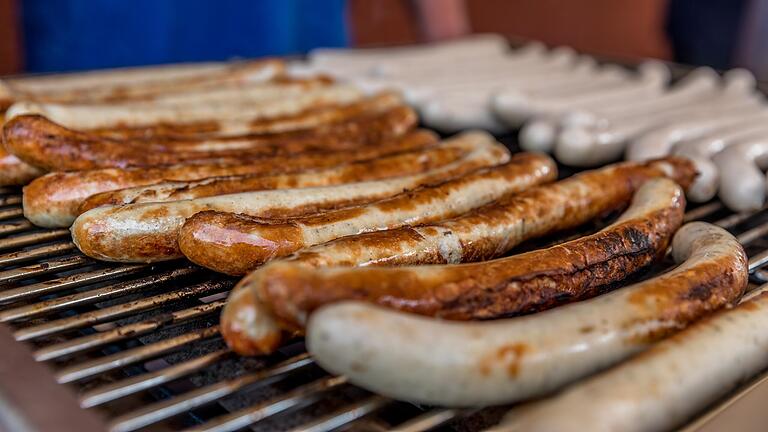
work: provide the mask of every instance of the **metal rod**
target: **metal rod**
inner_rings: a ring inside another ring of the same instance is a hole
[[[745,221],[758,214],[761,210],[756,212],[735,213],[725,217],[713,223],[725,229],[731,228]]]
[[[768,263],[768,249],[767,249],[755,255],[750,258],[748,262],[748,268],[750,272],[752,272],[759,268]]]
[[[323,393],[347,383],[346,377],[340,376],[331,376],[317,380],[289,392],[282,396],[269,400],[248,408],[225,415],[191,429],[188,431],[203,432],[227,432],[239,430],[262,420],[289,410],[307,406],[319,400]]]
[[[110,423],[110,430],[114,432],[128,432],[147,426],[215,401],[246,388],[253,388],[270,384],[279,380],[287,374],[308,366],[314,363],[308,354],[304,353],[289,359],[269,368],[233,379],[220,382],[188,392],[180,396],[152,404],[136,411],[119,416]]]
[[[756,227],[744,232],[737,236],[737,239],[741,244],[746,245],[759,238],[765,236],[768,232],[768,222]]]
[[[38,325],[23,328],[16,331],[13,336],[18,340],[22,341],[90,325],[161,306],[168,303],[196,297],[209,293],[231,288],[232,282],[228,280],[221,281],[210,281],[173,291],[125,303],[48,322]],[[117,289],[131,292],[179,278],[176,273],[185,269],[178,269],[163,275],[148,277],[120,284]]]
[[[18,233],[29,230],[35,227],[29,222],[25,220],[19,220],[21,221],[16,221],[0,224],[0,236]]]
[[[37,297],[55,292],[66,290],[123,276],[137,274],[148,266],[141,264],[139,265],[129,265],[113,267],[80,273],[4,291],[0,291],[0,303],[4,303]],[[55,304],[64,305],[75,300],[75,296],[67,296],[48,301],[0,312],[0,322],[7,320],[3,318],[8,312],[32,309],[35,315],[46,312],[55,308]],[[76,295],[81,297],[86,296],[90,293],[94,297],[97,290],[94,290]],[[18,316],[31,316],[32,314],[22,314]],[[107,298],[106,293],[98,298]],[[105,288],[101,290],[109,290],[113,288]]]
[[[213,326],[188,332],[184,334],[157,342],[77,364],[64,368],[56,374],[57,382],[64,384],[80,380],[118,368],[174,351],[188,344],[213,337],[219,335],[219,326]]]
[[[69,230],[63,229],[52,230],[21,235],[8,238],[0,239],[0,250],[14,249],[34,244],[38,244],[48,241],[57,240],[63,238],[69,238],[70,235]]]
[[[724,208],[720,201],[710,203],[701,206],[686,213],[683,220],[684,223],[704,218]]]
[[[20,195],[7,195],[3,196],[0,196],[0,206],[13,205],[21,204],[22,202],[22,196]],[[0,194],[4,194],[2,190],[0,190]]]
[[[0,284],[14,282],[35,277],[46,274],[69,270],[87,265],[93,263],[94,261],[82,255],[76,255],[74,256],[64,257],[41,263],[26,266],[0,272]]]
[[[76,249],[74,243],[70,242],[65,242],[63,243],[59,243],[41,246],[33,249],[12,252],[4,254],[0,254],[0,266],[8,266],[43,258],[46,258],[62,254]]]
[[[397,426],[391,429],[392,431],[403,432],[419,432],[429,430],[444,425],[460,416],[468,414],[475,411],[443,408],[436,408]]]
[[[131,338],[157,330],[163,327],[203,316],[220,310],[225,304],[226,300],[222,300],[169,313],[164,313],[143,321],[118,327],[107,331],[92,334],[46,346],[34,352],[34,356],[37,361],[45,361],[90,349],[110,343]]]
[[[164,384],[184,376],[197,372],[222,360],[231,355],[231,351],[225,349],[207,354],[200,357],[170,366],[161,370],[140,375],[105,385],[83,393],[80,397],[80,405],[84,408],[90,408],[154,387]]]
[[[10,208],[0,209],[0,220],[4,220],[11,219],[23,216],[23,209],[20,207],[8,207]]]
[[[305,424],[293,429],[292,432],[329,432],[346,425],[376,411],[387,404],[391,402],[391,400],[382,396],[375,395],[351,404],[329,415],[320,418],[312,422]]]

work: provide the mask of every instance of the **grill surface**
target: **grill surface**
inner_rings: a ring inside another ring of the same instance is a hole
[[[267,358],[240,358],[229,352],[218,333],[218,315],[235,280],[177,261],[159,265],[119,265],[94,261],[80,254],[71,242],[68,230],[42,230],[22,219],[20,189],[0,188],[0,321],[12,330],[13,338],[32,347],[34,359],[51,367],[56,381],[75,391],[81,408],[99,413],[111,431],[131,431],[141,429],[227,431],[242,429],[322,431],[335,430],[386,430],[395,427],[402,431],[443,430],[480,430],[494,423],[506,409],[456,410],[422,407],[377,396],[348,384],[344,377],[331,376],[322,371],[305,352],[302,340],[295,341]],[[736,234],[747,250],[754,283],[768,282],[768,274],[758,269],[768,261],[768,209],[752,214],[730,214],[718,201],[689,210],[685,219],[712,221]],[[567,239],[567,234],[544,240],[526,246],[540,246]]]

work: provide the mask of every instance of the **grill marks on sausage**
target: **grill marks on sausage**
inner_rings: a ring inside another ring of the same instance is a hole
[[[292,233],[298,225],[304,233],[320,232],[317,236],[322,240],[302,238],[287,248],[281,249],[279,256],[283,256],[302,248],[325,240],[321,239],[333,235],[337,238],[363,231],[376,231],[400,226],[411,222],[426,223],[461,213],[461,208],[445,198],[463,190],[480,181],[497,181],[507,185],[510,191],[549,180],[555,177],[552,161],[533,154],[518,154],[508,164],[490,169],[482,169],[468,175],[433,186],[417,189],[362,207],[351,207],[292,220],[287,223],[265,225],[260,219],[252,219],[249,224],[246,217],[239,217],[238,228],[245,234],[242,239],[253,239],[252,250],[246,256],[256,258],[260,256],[259,233],[262,229],[273,232],[281,226]],[[207,224],[221,224],[226,217],[212,218],[206,215],[197,215],[190,219],[196,224],[188,223],[182,230],[180,241],[182,250],[186,252],[189,259],[199,264],[221,271],[225,269],[229,272],[234,268],[229,259],[219,263],[226,251],[221,249],[215,254],[208,254],[209,249],[227,247],[214,239],[213,244],[197,242],[197,238],[191,231]],[[239,255],[237,260],[240,267],[237,273],[241,274],[274,257],[272,249],[263,250],[263,256],[253,261],[244,260]],[[375,224],[363,223],[363,218],[374,218],[382,213],[395,214],[382,219]],[[437,210],[429,211],[425,210],[431,205],[440,206]],[[417,208],[425,208],[424,213],[414,214]],[[410,213],[406,216],[396,217],[399,212]],[[260,217],[275,217],[269,216],[260,213]]]
[[[450,250],[455,262],[471,262],[496,258],[525,240],[581,225],[595,218],[625,208],[634,193],[647,179],[664,176],[668,171],[679,184],[689,185],[695,174],[694,166],[688,161],[677,157],[642,163],[624,163],[580,174],[559,182],[530,189],[475,209],[458,217],[434,224],[416,227],[405,227],[398,229],[347,237],[298,252],[292,259],[300,262],[344,266],[371,265],[448,264],[447,254],[440,252],[444,240],[457,239],[459,250]],[[665,165],[673,168],[669,170],[661,169]]]
[[[391,177],[416,174],[442,166],[455,161],[468,152],[465,148],[445,147],[395,155],[376,160],[351,163],[323,171],[316,170],[297,174],[285,174],[269,176],[261,176],[257,175],[210,178],[200,181],[177,185],[160,183],[157,188],[150,187],[139,190],[132,189],[103,193],[89,197],[80,207],[80,212],[104,205],[117,205],[147,202],[163,202],[197,198],[256,190],[313,187],[382,179]]]
[[[17,117],[8,122],[4,129],[5,146],[27,163],[47,169],[81,170],[108,167],[167,165],[182,162],[208,161],[219,159],[240,162],[245,157],[288,155],[301,152],[351,149],[398,136],[415,126],[417,118],[412,109],[400,106],[355,122],[344,123],[335,128],[302,137],[291,137],[257,138],[245,148],[224,150],[194,150],[194,145],[205,144],[202,140],[182,141],[164,141],[156,144],[143,141],[118,141],[64,128],[36,115],[26,115]],[[253,139],[240,137],[236,139]]]

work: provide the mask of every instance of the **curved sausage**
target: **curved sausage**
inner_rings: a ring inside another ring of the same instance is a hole
[[[189,104],[177,106],[147,103],[142,109],[122,107],[118,104],[100,105],[74,105],[26,102],[19,102],[10,107],[6,113],[8,119],[25,114],[41,114],[53,121],[71,128],[86,129],[109,127],[115,125],[141,126],[161,122],[190,122],[221,119],[235,116],[255,118],[267,118],[298,113],[309,108],[332,104],[350,103],[361,98],[362,94],[356,87],[345,85],[330,85],[304,91],[289,98],[273,99],[257,102],[237,104]]]
[[[685,140],[695,139],[722,128],[726,128],[736,124],[740,124],[746,121],[765,121],[768,117],[768,109],[762,109],[758,108],[753,111],[742,112],[738,110],[731,112],[727,111],[715,116],[704,118],[694,118],[690,120],[671,123],[644,133],[631,140],[627,145],[625,157],[628,160],[636,160],[641,161],[663,157],[671,153],[674,147]]]
[[[138,141],[116,141],[66,129],[37,116],[19,116],[8,122],[3,130],[6,147],[13,154],[32,165],[52,171],[59,170],[79,170],[113,167],[168,165],[177,163],[225,160],[237,162],[246,157],[277,156],[316,151],[347,150],[398,136],[413,128],[418,121],[416,113],[410,108],[402,106],[359,121],[335,125],[319,135],[279,136],[268,140],[249,138],[221,141],[214,140],[161,142],[154,144]]]
[[[130,188],[93,195],[83,202],[79,208],[80,213],[104,205],[118,205],[153,202],[167,202],[258,190],[314,187],[373,180],[421,173],[452,163],[483,146],[491,147],[498,145],[493,143],[455,142],[447,141],[433,148],[389,156],[377,159],[347,164],[323,170],[267,176],[259,175],[243,175],[224,177],[212,177],[195,181],[163,182],[148,186]]]
[[[110,168],[71,172],[55,172],[36,179],[24,188],[23,203],[25,217],[35,224],[44,227],[69,227],[79,214],[78,207],[90,196],[107,191],[154,184],[169,180],[198,180],[211,177],[233,175],[273,175],[313,169],[326,169],[347,163],[370,160],[400,153],[427,149],[439,142],[435,134],[425,130],[419,130],[407,134],[400,138],[373,146],[368,146],[348,151],[315,153],[246,160],[240,160],[233,164],[215,163],[211,164],[175,165],[164,167],[132,168]]]
[[[722,311],[657,344],[635,357],[587,380],[576,384],[555,396],[513,409],[493,431],[559,432],[578,431],[605,432],[618,430],[632,432],[672,430],[679,427],[693,416],[768,367],[768,331],[768,292],[762,292],[735,308]],[[578,413],[578,418],[574,418],[573,413]]]
[[[713,160],[717,166],[720,176],[718,196],[727,207],[736,212],[757,211],[765,205],[766,197],[766,177],[761,168],[767,167],[766,160],[768,156],[768,136],[763,136],[732,145],[718,154],[714,156]]]
[[[528,316],[481,323],[460,323],[413,315],[361,302],[342,302],[323,307],[309,317],[306,344],[317,363],[329,371],[347,376],[351,382],[374,392],[397,399],[444,406],[480,406],[509,403],[545,394],[570,382],[616,363],[711,312],[738,300],[748,284],[747,257],[737,240],[725,230],[709,224],[694,222],[682,227],[673,239],[673,256],[681,265],[667,273],[593,299]]]
[[[721,129],[698,139],[683,142],[676,146],[673,153],[689,159],[694,163],[699,174],[687,192],[687,197],[693,202],[706,202],[712,199],[716,195],[720,177],[719,172],[711,157],[728,147],[742,141],[768,135],[768,126],[765,122],[768,118],[764,116],[754,119],[748,119],[742,122]]]
[[[566,164],[576,166],[593,166],[617,159],[622,155],[627,140],[646,130],[675,121],[686,121],[692,119],[713,117],[729,110],[740,110],[746,113],[754,112],[760,104],[760,97],[737,75],[730,75],[722,87],[718,85],[719,79],[711,70],[700,68],[662,97],[631,104],[624,108],[592,113],[582,112],[570,114],[578,119],[576,126],[567,126],[557,138],[554,152],[558,160]],[[566,118],[562,121],[567,125],[572,121]]]
[[[0,186],[6,186],[23,185],[44,174],[44,171],[36,167],[30,165],[22,161],[15,156],[7,153],[0,145]]]
[[[509,194],[518,192],[534,185],[554,180],[557,174],[555,164],[544,155],[523,153],[514,156],[507,164],[476,171],[459,178],[407,192],[382,201],[282,222],[271,221],[229,213],[203,212],[189,219],[179,233],[179,247],[187,258],[200,265],[230,274],[243,274],[274,258],[285,256],[300,249],[350,235],[396,228],[406,225],[427,223],[459,215]],[[219,261],[222,256],[238,256],[236,262]]]
[[[414,313],[454,320],[488,319],[543,310],[560,304],[593,296],[649,265],[664,252],[673,233],[681,224],[685,201],[674,183],[666,181],[648,184],[637,193],[630,208],[612,225],[597,233],[550,248],[475,264],[388,268],[329,268],[309,250],[290,259],[274,262],[248,275],[231,295],[222,316],[222,331],[229,345],[241,354],[256,355],[270,352],[278,347],[283,329],[290,331],[302,331],[309,314],[323,305],[344,300],[362,300]],[[452,262],[473,261],[496,257],[510,248],[492,236],[466,239],[457,234],[449,243],[458,244],[487,243],[487,248],[496,252],[462,257],[460,249],[449,257]],[[450,245],[438,248],[426,246],[437,259],[423,259],[423,264],[441,262],[440,253],[451,254]],[[424,257],[423,249],[418,246],[402,251],[408,264],[420,263],[410,259],[408,252]],[[427,232],[435,228],[429,226],[412,230]],[[521,231],[527,228],[522,222],[514,225]],[[577,222],[567,218],[563,225]],[[408,233],[400,231],[393,239]],[[446,229],[443,233],[456,234]],[[596,212],[602,203],[596,203]]]
[[[166,260],[181,257],[177,240],[179,231],[187,218],[199,212],[209,210],[239,213],[266,218],[284,219],[379,200],[422,185],[446,180],[483,167],[496,165],[509,159],[509,153],[499,145],[484,151],[473,152],[460,160],[433,171],[417,175],[374,181],[313,188],[272,190],[249,192],[165,203],[130,204],[118,207],[103,207],[89,210],[78,217],[71,228],[75,242],[86,255],[110,261],[146,262]],[[481,132],[464,133],[453,139],[480,142],[494,142],[493,137]],[[540,166],[535,163],[530,163],[520,168],[529,170],[527,178],[533,181],[540,179],[529,172],[535,173]],[[516,160],[530,159],[529,155]]]
[[[227,63],[204,63],[115,69],[8,79],[5,81],[16,98],[49,102],[59,102],[63,103],[84,102],[92,103],[139,99],[150,99],[154,96],[172,93],[178,93],[200,88],[213,88],[228,84],[240,84],[272,80],[285,72],[285,65],[283,61],[275,59]]]

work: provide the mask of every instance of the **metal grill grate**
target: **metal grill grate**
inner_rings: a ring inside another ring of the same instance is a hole
[[[107,421],[107,428],[116,431],[189,429],[211,431],[229,431],[258,426],[259,430],[327,431],[340,429],[421,431],[441,429],[480,430],[499,418],[504,409],[466,410],[428,409],[370,394],[347,383],[344,377],[330,376],[318,368],[304,350],[302,341],[295,341],[269,358],[240,358],[229,352],[218,333],[218,315],[235,280],[208,272],[180,261],[157,265],[118,265],[98,262],[82,256],[71,242],[67,230],[40,230],[22,218],[20,190],[5,188],[0,189],[0,321],[12,329],[15,340],[32,345],[35,360],[50,365],[58,382],[69,386],[77,393],[82,409],[97,410]],[[685,220],[708,220],[734,232],[747,249],[754,282],[768,282],[768,274],[758,269],[768,261],[768,211],[746,214],[731,214],[715,201],[689,211]]]

